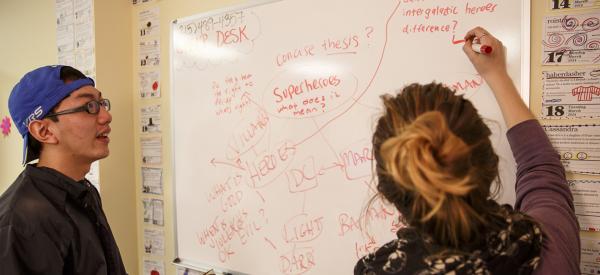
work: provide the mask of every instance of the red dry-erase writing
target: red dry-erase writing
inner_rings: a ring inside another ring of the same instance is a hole
[[[472,49],[475,51],[479,53],[486,54],[490,54],[492,51],[492,47],[488,45],[474,44],[472,44]]]

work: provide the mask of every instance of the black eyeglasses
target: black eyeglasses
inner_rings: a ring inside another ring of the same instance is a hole
[[[90,114],[98,114],[100,110],[101,107],[105,109],[106,111],[110,111],[111,107],[110,102],[108,99],[103,99],[99,100],[92,100],[86,103],[85,105],[71,109],[64,110],[56,113],[51,113],[45,116],[46,117],[52,117],[60,115],[75,113],[80,112],[84,112],[84,111]]]

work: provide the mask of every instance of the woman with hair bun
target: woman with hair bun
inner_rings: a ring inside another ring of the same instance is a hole
[[[397,231],[397,238],[359,260],[355,267],[354,274],[579,274],[579,226],[574,212],[573,201],[559,156],[553,148],[544,131],[520,98],[516,88],[507,73],[504,49],[501,42],[479,26],[467,33],[463,49],[474,66],[490,87],[499,105],[508,128],[507,136],[517,164],[516,201],[514,210],[510,205],[499,205],[494,199],[493,185],[498,179],[498,157],[494,151],[490,139],[491,132],[470,102],[441,84],[432,83],[426,85],[410,84],[395,96],[387,95],[382,97],[385,111],[378,121],[372,142],[378,180],[378,193],[398,209],[407,227]],[[494,49],[491,54],[480,54],[472,50],[473,39]]]

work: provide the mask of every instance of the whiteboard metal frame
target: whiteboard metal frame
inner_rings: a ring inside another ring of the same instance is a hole
[[[521,16],[521,58],[520,62],[521,66],[520,77],[520,95],[527,107],[530,107],[530,67],[531,47],[530,43],[531,37],[531,0],[522,1]]]
[[[520,81],[520,95],[528,108],[530,104],[530,56],[531,51],[530,47],[531,19],[531,0],[522,1],[521,12],[521,30]],[[171,177],[173,189],[172,195],[174,242],[175,259],[171,262],[176,266],[203,272],[213,271],[217,274],[228,275],[238,274],[243,275],[247,274],[241,272],[213,266],[188,260],[183,261],[179,258],[178,247],[176,193],[177,183],[175,169],[176,165],[175,150],[171,145]],[[177,23],[189,21],[200,18],[207,17],[223,13],[229,11],[241,10],[282,1],[284,0],[252,0],[245,4],[234,5],[176,19],[171,21],[169,37],[169,52],[170,62],[169,64],[170,94],[169,98],[172,105],[174,96],[173,87],[173,74],[174,70],[173,57],[174,31]],[[170,105],[171,121],[171,141],[175,139],[174,131],[177,123],[173,112],[174,108]]]

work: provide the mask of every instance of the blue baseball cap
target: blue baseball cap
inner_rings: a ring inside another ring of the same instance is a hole
[[[15,85],[9,97],[8,102],[9,111],[16,127],[24,139],[23,158],[23,165],[35,159],[39,158],[39,152],[35,152],[28,150],[28,126],[31,121],[42,119],[60,102],[74,91],[84,86],[95,86],[94,81],[89,77],[78,79],[67,84],[60,78],[61,69],[65,66],[59,65],[41,67],[30,72],[24,75],[20,81]]]

